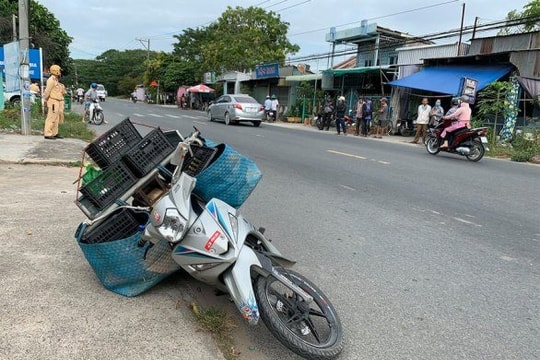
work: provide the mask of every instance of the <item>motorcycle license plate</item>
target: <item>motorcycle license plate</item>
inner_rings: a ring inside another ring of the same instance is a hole
[[[479,137],[481,138],[481,142],[484,143],[488,143],[488,141],[486,137],[484,136]]]

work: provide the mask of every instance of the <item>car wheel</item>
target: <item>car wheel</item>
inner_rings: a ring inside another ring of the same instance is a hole
[[[254,128],[255,127],[259,127],[261,125],[261,121],[253,121]]]
[[[231,125],[231,121],[229,113],[226,113],[224,117],[225,123],[227,125]]]

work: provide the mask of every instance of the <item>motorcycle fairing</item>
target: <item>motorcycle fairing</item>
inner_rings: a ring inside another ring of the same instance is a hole
[[[260,317],[257,303],[255,299],[251,276],[251,269],[254,265],[258,268],[263,268],[255,253],[251,248],[244,246],[241,250],[234,266],[224,273],[223,279],[228,291],[244,319],[251,325],[256,325]]]

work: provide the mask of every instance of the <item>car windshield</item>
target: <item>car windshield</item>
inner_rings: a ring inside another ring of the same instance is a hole
[[[252,103],[256,104],[257,102],[256,100],[250,97],[246,96],[241,96],[243,97],[235,97],[235,100],[240,103]]]
[[[104,91],[105,89],[103,85],[98,85],[97,88],[98,91]]]

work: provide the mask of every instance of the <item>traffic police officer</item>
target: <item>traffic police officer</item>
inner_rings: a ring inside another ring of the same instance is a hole
[[[61,111],[60,107],[63,106],[64,86],[58,81],[61,74],[61,68],[57,65],[52,65],[50,68],[50,72],[51,76],[47,80],[45,92],[43,97],[46,103],[48,110],[47,116],[45,121],[44,134],[45,139],[53,139],[62,138],[58,133],[58,129],[60,113],[63,109]]]

